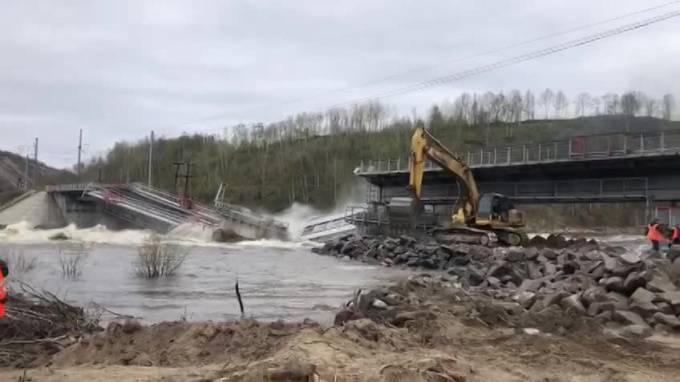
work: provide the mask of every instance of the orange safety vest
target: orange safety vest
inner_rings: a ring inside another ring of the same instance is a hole
[[[663,235],[658,230],[658,224],[653,224],[648,225],[647,239],[651,240],[652,241],[663,241],[664,239]]]
[[[3,277],[1,270],[0,272],[0,318],[4,317],[5,315],[5,306],[6,292],[4,282],[4,275]]]

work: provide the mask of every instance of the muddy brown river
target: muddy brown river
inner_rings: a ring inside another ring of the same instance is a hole
[[[33,270],[11,273],[10,282],[20,280],[40,289],[48,290],[70,302],[89,307],[94,303],[117,313],[138,317],[148,323],[185,319],[193,321],[234,319],[240,316],[233,283],[238,279],[245,307],[246,316],[267,321],[282,319],[292,321],[310,318],[323,323],[330,323],[337,308],[351,297],[354,290],[390,283],[414,270],[379,267],[313,254],[310,243],[263,241],[224,245],[211,244],[192,238],[177,238],[171,239],[189,253],[175,277],[151,280],[138,277],[134,271],[134,264],[137,259],[137,248],[149,234],[143,231],[112,232],[100,227],[80,231],[72,227],[62,230],[72,239],[64,242],[54,242],[47,239],[54,231],[30,231],[19,225],[0,232],[0,257],[7,257],[16,262],[19,256],[35,262]],[[60,259],[83,250],[82,274],[75,280],[62,277]],[[622,245],[631,251],[642,251],[647,244],[638,236],[607,236],[597,238],[612,244]]]

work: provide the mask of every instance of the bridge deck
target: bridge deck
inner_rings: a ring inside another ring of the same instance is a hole
[[[593,163],[602,161],[606,162],[616,161],[620,159],[637,160],[659,157],[672,157],[680,155],[680,131],[665,131],[646,134],[642,133],[633,135],[623,134],[609,134],[574,137],[568,140],[551,141],[529,145],[521,145],[485,148],[464,153],[460,158],[473,169],[498,168],[522,168],[539,165],[571,163]],[[408,169],[408,157],[394,159],[362,161],[360,165],[355,169],[355,174],[370,179],[374,176],[384,175],[394,173],[405,173]],[[443,171],[440,167],[428,160],[426,164],[426,171],[433,172]]]
[[[82,183],[51,186],[46,187],[48,194],[59,195],[68,200],[62,203],[66,212],[74,208],[68,206],[87,205],[93,202],[100,206],[101,212],[140,228],[151,228],[165,233],[184,223],[198,223],[211,229],[226,228],[245,238],[254,239],[265,237],[273,237],[282,238],[287,236],[287,225],[250,213],[245,213],[246,210],[235,206],[221,205],[216,208],[209,207],[196,202],[183,199],[177,195],[140,184],[110,184]]]

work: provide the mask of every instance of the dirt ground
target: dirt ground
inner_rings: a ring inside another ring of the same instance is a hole
[[[420,284],[405,284],[392,289],[393,294],[401,299],[399,315],[381,313],[328,328],[311,323],[294,324],[274,323],[266,324],[248,320],[229,323],[164,323],[147,327],[132,323],[112,324],[103,332],[76,340],[55,355],[45,356],[28,370],[10,369],[0,370],[0,381],[71,381],[75,380],[108,381],[432,381],[680,381],[680,341],[670,336],[655,336],[647,340],[626,340],[605,335],[593,322],[581,321],[567,327],[560,322],[575,322],[567,317],[542,317],[541,328],[538,332],[517,327],[517,319],[497,312],[484,299],[470,298],[465,291]]]

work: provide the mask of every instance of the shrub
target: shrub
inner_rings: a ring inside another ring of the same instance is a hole
[[[77,280],[82,274],[82,268],[85,262],[87,253],[82,245],[74,250],[70,251],[66,254],[60,256],[59,260],[61,269],[61,274],[63,278],[71,280]]]
[[[140,277],[149,279],[172,276],[181,266],[188,255],[188,251],[181,247],[162,242],[160,236],[153,234],[138,248],[138,256],[134,264],[135,273]]]
[[[35,269],[37,265],[37,259],[31,256],[26,255],[20,251],[11,251],[11,250],[3,253],[1,257],[6,263],[12,275],[19,275],[28,273]]]

